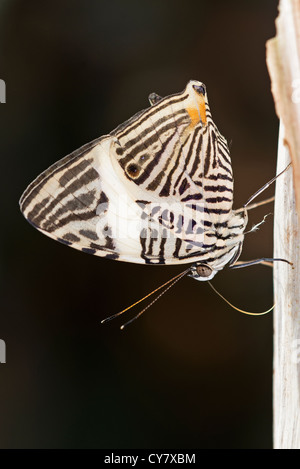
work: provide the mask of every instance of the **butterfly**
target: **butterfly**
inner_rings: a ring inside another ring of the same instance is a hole
[[[226,139],[222,136],[212,118],[205,85],[200,81],[190,80],[183,91],[163,98],[155,93],[149,95],[150,107],[137,113],[110,133],[88,143],[51,166],[33,181],[24,192],[20,200],[20,208],[26,219],[41,232],[54,239],[83,252],[120,261],[154,265],[191,264],[185,272],[195,279],[202,281],[210,280],[227,265],[232,268],[271,261],[275,259],[259,259],[245,263],[237,263],[241,252],[248,218],[247,213],[251,201],[275,180],[274,178],[250,198],[241,210],[233,210],[233,176],[229,149]]]

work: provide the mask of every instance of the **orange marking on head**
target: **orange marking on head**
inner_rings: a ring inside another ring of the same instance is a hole
[[[189,107],[188,106],[187,111],[191,119],[191,122],[194,127],[201,119],[201,121],[205,126],[207,123],[205,102],[205,100],[203,96],[197,96],[197,107]]]

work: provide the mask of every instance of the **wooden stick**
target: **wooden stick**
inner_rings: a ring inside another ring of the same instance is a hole
[[[300,449],[300,234],[299,225],[300,203],[300,0],[280,0],[279,9],[279,16],[276,21],[276,37],[267,42],[267,63],[271,79],[273,95],[277,114],[280,119],[280,126],[278,152],[278,173],[292,160],[293,172],[287,171],[276,181],[276,188],[274,222],[274,257],[281,257],[293,262],[293,267],[284,263],[274,264],[274,292],[275,296],[274,323],[274,379],[273,383],[274,449]]]
[[[293,166],[294,184],[298,214],[300,217],[300,0],[280,0],[279,5],[279,10],[280,14],[276,20],[276,37],[268,41],[266,45],[267,51],[267,64],[271,78],[271,87],[275,104],[276,112],[285,127],[285,142],[289,149]]]
[[[273,435],[274,439],[274,448],[281,449],[300,449],[300,236],[299,225],[296,208],[292,174],[289,170],[277,180],[276,185],[274,235],[274,256],[283,257],[293,262],[293,268],[286,263],[274,264],[274,290],[275,298],[274,321],[274,366],[273,399],[274,427]],[[284,144],[284,129],[282,124],[280,127],[278,153],[278,172],[290,162],[289,150]]]

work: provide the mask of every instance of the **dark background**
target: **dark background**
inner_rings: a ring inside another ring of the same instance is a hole
[[[232,143],[232,160],[235,179],[235,208],[239,207],[261,186],[275,174],[278,123],[274,110],[265,60],[265,41],[275,34],[274,20],[277,15],[277,0],[254,1],[186,1],[0,0],[0,76],[7,84],[7,103],[0,106],[1,196],[1,289],[0,337],[7,343],[7,363],[0,365],[0,448],[270,448],[272,444],[272,315],[251,318],[231,309],[204,283],[184,278],[125,332],[119,330],[122,320],[100,325],[101,319],[124,308],[181,271],[182,267],[157,267],[120,263],[83,254],[53,241],[32,228],[19,213],[18,199],[25,188],[39,173],[69,152],[112,129],[139,110],[148,106],[147,96],[152,90],[163,96],[181,91],[189,79],[198,79],[206,84],[213,117],[223,135]],[[266,267],[256,266],[248,269],[220,272],[213,283],[235,305],[251,311],[262,311],[272,305],[272,272]],[[242,260],[272,255],[272,219],[271,215],[258,232],[246,236]],[[274,209],[269,205],[251,213],[249,227]],[[274,187],[265,196],[272,195]]]

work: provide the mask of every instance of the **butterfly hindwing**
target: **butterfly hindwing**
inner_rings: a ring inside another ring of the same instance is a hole
[[[20,201],[21,209],[25,217],[38,229],[49,236],[82,251],[104,257],[136,263],[167,264],[189,263],[196,259],[209,259],[217,243],[216,226],[226,223],[231,213],[233,183],[229,153],[226,140],[221,135],[212,120],[205,91],[202,84],[191,80],[183,92],[166,98],[153,97],[150,108],[137,114],[108,135],[95,140],[64,158],[40,175],[25,191]]]

